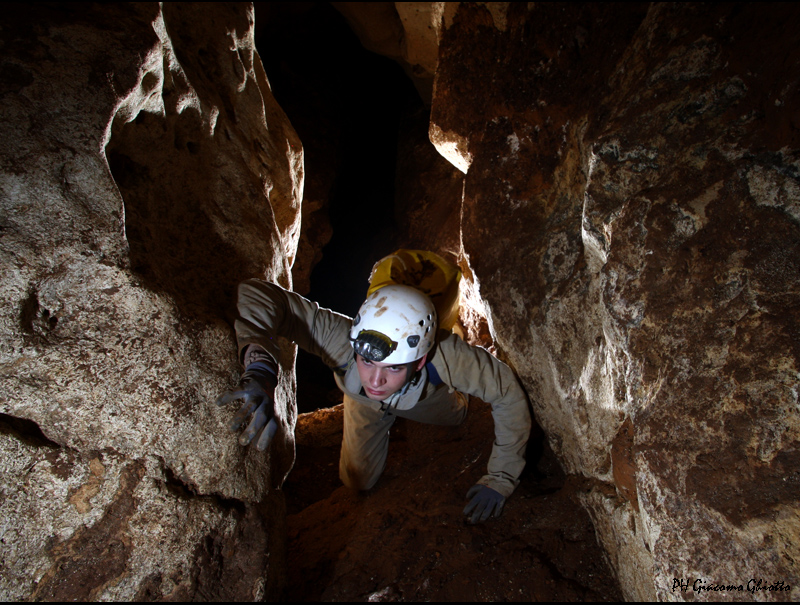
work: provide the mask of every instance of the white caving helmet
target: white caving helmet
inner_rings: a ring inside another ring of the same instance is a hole
[[[372,361],[396,365],[408,363],[418,360],[433,348],[437,325],[436,310],[429,297],[413,287],[401,285],[387,285],[370,294],[354,319],[350,332],[350,338],[355,352],[363,357]]]

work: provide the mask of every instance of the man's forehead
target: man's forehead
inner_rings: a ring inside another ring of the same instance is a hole
[[[381,368],[397,368],[404,367],[408,364],[389,364],[381,362],[372,361],[367,359],[360,355],[356,354],[356,357],[360,360],[371,364]]]

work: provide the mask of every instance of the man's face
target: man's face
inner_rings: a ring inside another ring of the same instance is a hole
[[[369,360],[356,354],[356,364],[360,379],[367,397],[376,401],[383,401],[400,389],[406,384],[410,372],[415,372],[422,368],[427,356],[425,356],[416,362],[409,369],[409,364],[393,365]]]

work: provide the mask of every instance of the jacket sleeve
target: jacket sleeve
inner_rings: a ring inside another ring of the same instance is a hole
[[[338,313],[325,309],[297,294],[286,290],[277,285],[259,280],[252,279],[241,283],[238,290],[238,318],[235,323],[240,361],[246,347],[251,344],[259,345],[277,360],[280,356],[280,349],[276,337],[281,336],[295,343],[303,349],[320,357],[327,366],[334,368],[346,363],[352,356],[352,349],[348,339],[351,319]]]
[[[495,439],[488,465],[488,473],[477,482],[490,487],[508,498],[519,483],[519,477],[525,465],[524,455],[531,428],[531,420],[526,395],[513,371],[505,364],[494,357],[484,349],[467,344],[453,333],[440,339],[437,352],[432,361],[443,380],[456,390],[472,395],[491,404],[495,431]]]

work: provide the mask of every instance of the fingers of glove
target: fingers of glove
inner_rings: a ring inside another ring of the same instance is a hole
[[[239,430],[246,420],[248,416],[262,404],[263,398],[248,394],[245,398],[245,402],[240,409],[229,423],[229,429],[233,432]]]
[[[244,446],[250,443],[256,434],[267,423],[267,402],[262,400],[261,404],[257,408],[250,423],[247,428],[242,434],[239,439],[239,443]]]
[[[474,501],[468,506],[470,507],[469,512],[465,509],[465,515],[469,516],[469,522],[473,524],[477,523],[484,511],[483,508],[483,503],[478,501]]]
[[[471,487],[468,492],[466,496],[467,499],[471,499],[480,492],[484,487],[483,485],[477,484]]]
[[[478,519],[478,522],[484,522],[492,516],[496,509],[498,502],[488,499],[483,502],[483,508]],[[476,514],[473,517],[473,523],[475,522],[474,518],[478,515],[476,510]],[[500,515],[495,514],[496,517]]]
[[[480,498],[473,498],[467,504],[464,508],[464,514],[468,516],[479,506],[480,506],[481,502]]]
[[[480,502],[480,498],[475,497],[480,493],[484,486],[477,484],[470,488],[466,496],[469,501],[465,508],[463,512],[464,515],[468,516],[479,506]]]
[[[484,522],[489,518],[493,516],[496,518],[500,516],[504,506],[505,498],[496,491],[489,489],[488,495],[484,494],[486,504],[483,512],[480,518],[480,522]]]
[[[496,502],[494,513],[493,513],[495,517],[500,517],[504,508],[505,498],[504,498],[497,503]]]
[[[472,499],[464,510],[464,514],[468,516],[471,514],[470,521],[473,524],[486,521],[492,516],[499,517],[502,511],[504,505],[505,499],[499,492],[485,486],[477,485],[472,487],[468,493],[468,497],[472,495]]]
[[[245,398],[249,391],[243,390],[236,390],[234,391],[227,391],[221,394],[217,399],[215,403],[218,406],[222,406],[232,401]]]
[[[260,451],[266,450],[269,446],[277,430],[278,426],[276,419],[273,417],[268,423],[261,433],[256,443],[256,448]]]
[[[491,516],[493,508],[492,503],[482,499],[478,499],[476,506],[470,518],[470,523],[474,524],[486,521]]]

